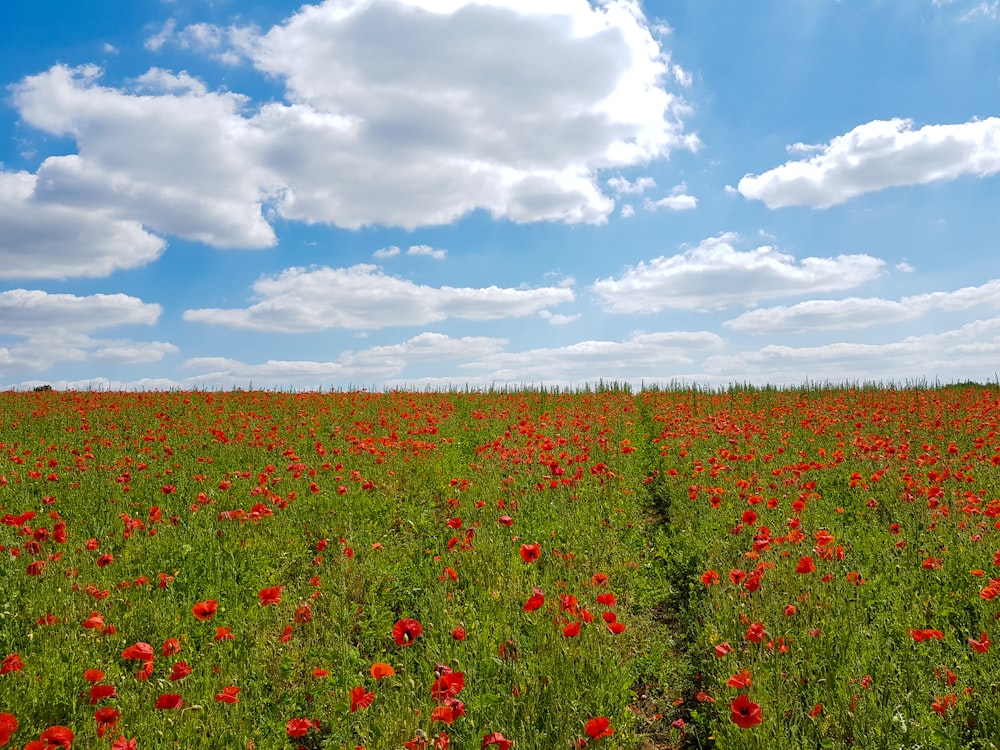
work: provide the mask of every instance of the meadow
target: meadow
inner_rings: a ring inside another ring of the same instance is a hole
[[[1000,645],[1000,451],[1000,388],[969,386],[801,388],[527,390],[479,392],[6,392],[0,398],[0,748],[156,748],[537,749],[566,748],[994,748],[1000,733]]]

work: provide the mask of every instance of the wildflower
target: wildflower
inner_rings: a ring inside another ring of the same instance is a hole
[[[991,642],[989,641],[987,632],[981,632],[980,636],[978,641],[970,637],[968,641],[969,646],[977,653],[985,653],[989,648]]]
[[[284,586],[277,586],[266,587],[258,592],[260,602],[260,606],[276,605],[280,603],[281,599],[281,593]]]
[[[180,695],[175,693],[169,693],[158,696],[156,703],[156,708],[162,710],[177,709],[183,707],[183,701]]]
[[[540,544],[522,544],[520,548],[520,555],[522,560],[526,563],[531,563],[539,559],[541,552],[541,548]]]
[[[610,736],[615,732],[609,721],[605,716],[591,718],[585,725],[585,733],[593,739],[597,739]]]
[[[543,594],[540,589],[535,589],[533,595],[527,600],[523,606],[523,610],[527,612],[533,612],[540,608],[544,603],[545,599]]]
[[[123,650],[122,657],[131,660],[150,660],[154,658],[154,651],[150,644],[143,642],[138,642]]]
[[[95,712],[94,718],[98,725],[97,730],[98,737],[102,737],[117,724],[121,717],[120,711],[112,707],[102,707]]]
[[[760,622],[755,622],[751,624],[746,632],[745,637],[752,642],[759,643],[763,641],[766,634],[764,625]]]
[[[137,738],[128,739],[123,736],[118,737],[111,746],[111,750],[137,750]]]
[[[0,746],[5,746],[9,741],[11,736],[18,728],[19,724],[15,716],[9,713],[0,713]]]
[[[419,621],[411,618],[402,618],[395,623],[392,633],[396,644],[402,646],[412,645],[416,638],[420,636],[422,632],[422,626]]]
[[[616,596],[612,593],[603,593],[597,596],[597,602],[603,605],[612,607],[616,605]]]
[[[799,561],[796,568],[796,572],[802,574],[807,574],[813,572],[815,569],[815,564],[813,558],[810,556],[802,556]]]
[[[180,641],[176,638],[169,638],[162,644],[161,651],[162,655],[165,657],[179,653],[181,649]]]
[[[508,750],[514,744],[512,740],[505,739],[502,734],[498,732],[494,732],[484,736],[481,745],[481,750],[485,750],[488,746],[495,745],[501,750]]]
[[[114,686],[110,685],[106,685],[94,684],[90,689],[90,705],[95,705],[101,700],[108,698],[112,698],[116,697],[116,690]]]
[[[620,622],[615,621],[608,624],[608,630],[614,634],[617,635],[621,634],[626,629],[626,625]]]
[[[727,655],[732,649],[731,645],[727,642],[723,642],[718,644],[714,648],[714,653],[717,658],[721,658]]]
[[[720,578],[718,571],[712,569],[704,572],[701,576],[700,580],[704,585],[709,586],[719,584]]]
[[[212,619],[216,612],[218,607],[218,600],[208,600],[198,602],[193,606],[192,611],[194,617],[200,621],[206,621]]]
[[[808,713],[808,716],[814,718],[818,716],[822,713],[823,707],[821,703],[817,703]]]
[[[46,750],[50,747],[54,747],[71,748],[72,742],[74,738],[74,734],[67,726],[56,725],[48,728],[43,731],[40,736],[40,740],[46,743]]]
[[[230,704],[234,704],[238,702],[237,696],[240,691],[239,686],[225,686],[221,693],[215,694],[215,701]]]
[[[757,704],[753,702],[745,695],[739,695],[731,704],[731,720],[742,729],[748,729],[762,722],[761,707]]]
[[[389,664],[383,662],[373,663],[370,669],[371,676],[377,681],[396,675],[395,669]]]
[[[578,636],[581,630],[581,625],[579,621],[575,621],[564,627],[562,632],[565,637],[574,637]]]
[[[315,726],[317,726],[315,722],[311,720],[303,718],[292,718],[286,724],[286,735],[291,738],[296,738],[304,736],[307,732]]]
[[[194,670],[184,661],[178,661],[173,666],[172,673],[169,678],[172,681],[178,681],[189,675]]]
[[[730,677],[727,682],[727,686],[738,689],[744,689],[752,684],[752,674],[747,670],[742,670]]]
[[[0,662],[0,675],[12,672],[22,672],[24,665],[20,658],[18,653],[11,653],[4,658],[2,662]]]
[[[357,710],[366,708],[371,705],[375,697],[375,692],[366,692],[364,686],[358,686],[350,690],[350,712],[354,714]]]
[[[932,710],[939,714],[943,718],[948,709],[954,707],[957,702],[957,696],[954,692],[947,695],[936,698],[932,705]]]
[[[453,698],[464,688],[464,673],[460,672],[449,672],[440,675],[433,683],[431,691],[433,700],[437,703],[444,704],[448,699]]]
[[[451,633],[452,638],[457,641],[461,641],[465,640],[466,636],[466,632],[463,628],[459,626],[454,628]]]
[[[88,682],[93,683],[97,683],[101,681],[105,678],[105,674],[103,671],[96,669],[87,669],[84,673],[84,679]]]

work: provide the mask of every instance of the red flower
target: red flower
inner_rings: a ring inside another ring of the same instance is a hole
[[[95,684],[90,689],[90,705],[96,705],[101,699],[112,698],[116,696],[116,690],[114,686],[110,685],[101,685]]]
[[[802,556],[800,559],[796,568],[796,572],[802,574],[807,574],[813,572],[815,569],[815,564],[813,558],[810,556]]]
[[[4,658],[2,662],[0,662],[0,675],[12,672],[22,672],[24,665],[17,653],[11,653]]]
[[[610,736],[614,733],[614,729],[610,725],[609,720],[603,716],[590,719],[586,724],[585,729],[586,734],[593,739],[597,739]]]
[[[161,651],[162,655],[165,657],[179,653],[181,649],[180,641],[176,638],[169,638],[162,644]]]
[[[183,701],[180,695],[175,693],[169,693],[167,694],[163,694],[158,697],[156,703],[156,708],[161,710],[182,708],[183,704]]]
[[[484,749],[491,745],[496,745],[501,750],[508,750],[514,744],[512,740],[505,739],[502,734],[498,732],[493,732],[483,737],[481,745],[481,750],[486,750]]]
[[[133,738],[130,740],[123,736],[118,737],[111,746],[111,750],[137,750],[137,738]]]
[[[105,674],[103,671],[95,669],[89,669],[84,671],[84,678],[87,682],[96,683],[101,681],[105,678]]]
[[[396,674],[395,670],[389,663],[379,662],[373,664],[370,669],[371,676],[377,681],[393,676]]]
[[[43,731],[40,736],[40,740],[44,741],[48,746],[55,747],[71,748],[72,742],[74,738],[74,734],[67,726],[56,725],[48,728]]]
[[[227,686],[223,688],[222,692],[215,695],[215,699],[217,702],[221,702],[229,704],[234,704],[238,702],[237,696],[240,690],[239,686]]]
[[[763,624],[764,623],[757,622],[750,624],[745,636],[751,642],[759,643],[763,641],[766,636],[765,628]]]
[[[464,673],[460,672],[450,672],[441,675],[436,679],[432,685],[432,697],[435,702],[443,704],[450,698],[454,698],[464,687]]]
[[[527,612],[533,612],[540,608],[544,603],[545,599],[540,590],[535,590],[535,593],[527,600],[523,606],[523,610]]]
[[[581,630],[581,625],[579,621],[575,621],[564,627],[562,632],[565,637],[574,637],[578,636]]]
[[[374,692],[366,692],[364,686],[358,686],[350,690],[350,712],[354,714],[357,710],[366,708],[371,705],[375,697]]]
[[[597,602],[603,605],[612,607],[616,605],[616,596],[612,593],[603,593],[597,596]]]
[[[216,634],[214,637],[215,641],[231,640],[235,638],[231,631],[230,627],[216,627]]]
[[[216,612],[218,607],[218,600],[208,600],[198,602],[193,606],[192,611],[194,617],[200,621],[206,621],[212,619]]]
[[[720,578],[719,573],[715,570],[706,570],[701,577],[701,581],[704,585],[709,586],[719,584]]]
[[[745,695],[740,695],[731,703],[731,720],[741,728],[746,729],[750,728],[762,722],[761,707],[757,704],[753,702]]]
[[[296,738],[304,736],[307,732],[315,726],[314,721],[304,718],[292,718],[286,724],[286,735],[291,738]]]
[[[727,642],[723,642],[718,644],[714,648],[714,652],[716,657],[721,658],[727,655],[732,649],[731,645]]]
[[[281,597],[280,596],[283,588],[283,585],[267,587],[259,591],[260,606],[276,605],[280,603]]]
[[[738,689],[743,689],[750,686],[752,683],[752,674],[747,670],[742,670],[728,679],[726,684],[730,687]]]
[[[122,652],[122,657],[126,659],[147,661],[155,658],[154,650],[150,644],[143,642],[138,642],[128,647]]]
[[[977,653],[985,653],[989,648],[991,642],[989,641],[987,632],[981,632],[979,641],[972,638],[968,638],[968,643],[973,650]]]
[[[463,628],[459,626],[454,628],[451,633],[452,638],[457,641],[463,641],[466,637],[466,632]]]
[[[619,635],[626,630],[626,625],[620,622],[615,621],[608,623],[608,627],[609,631],[616,635]]]
[[[102,737],[117,724],[121,717],[120,711],[112,707],[102,707],[95,712],[94,718],[98,725],[97,730],[98,737]]]
[[[402,618],[395,623],[392,632],[396,644],[402,646],[412,645],[416,638],[420,636],[422,632],[422,626],[419,621],[411,618]]]
[[[177,681],[189,675],[194,670],[184,661],[178,661],[173,666],[172,673],[169,678],[172,681]]]
[[[5,746],[9,741],[11,736],[17,729],[19,725],[15,716],[9,713],[0,713],[0,746]]]
[[[442,722],[450,726],[454,721],[456,717],[454,708],[452,706],[444,705],[439,705],[434,708],[431,714],[431,722]]]
[[[541,552],[541,548],[540,544],[522,544],[520,548],[520,555],[522,560],[526,563],[531,563],[539,559]]]

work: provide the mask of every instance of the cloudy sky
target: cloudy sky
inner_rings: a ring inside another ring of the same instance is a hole
[[[591,380],[689,384],[996,381],[1000,370],[1000,0],[763,0],[327,0],[308,5],[282,0],[34,0],[0,5],[0,388],[85,388],[433,388],[524,384],[578,387]]]

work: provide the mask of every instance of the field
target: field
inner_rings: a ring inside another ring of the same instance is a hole
[[[0,745],[21,748],[257,748],[500,748],[992,748],[1000,734],[1000,621],[1000,389],[972,385],[937,388],[730,389],[467,392],[330,392],[2,393],[0,404]]]

